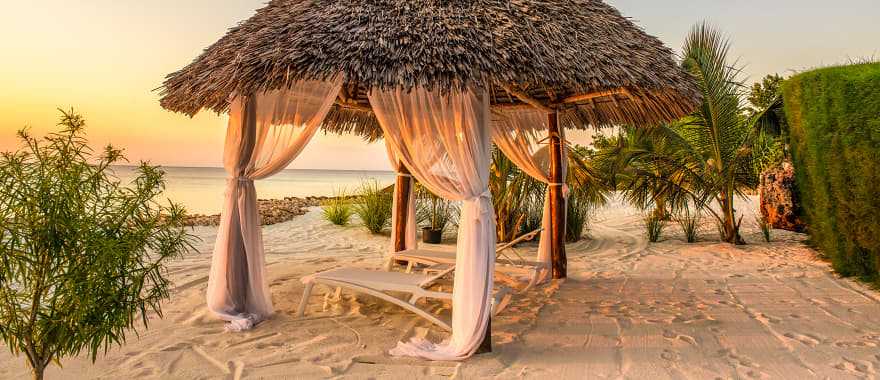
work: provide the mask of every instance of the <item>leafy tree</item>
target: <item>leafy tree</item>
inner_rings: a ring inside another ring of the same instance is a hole
[[[778,101],[782,83],[785,79],[777,74],[772,74],[764,77],[761,82],[754,83],[748,96],[748,100],[754,110],[758,110],[770,108],[772,106]]]
[[[124,160],[122,152],[109,146],[99,155],[92,154],[83,135],[84,119],[72,111],[62,113],[61,130],[39,141],[23,130],[18,133],[24,145],[18,152],[4,152],[0,158],[0,315],[0,336],[15,355],[25,354],[35,379],[41,379],[47,366],[86,350],[94,362],[99,351],[124,342],[128,329],[134,329],[137,321],[147,327],[150,312],[162,315],[161,302],[169,296],[169,281],[164,277],[167,262],[191,249],[192,238],[183,227],[184,209],[172,203],[164,207],[158,200],[164,188],[163,173],[159,168],[142,163],[137,177],[127,188],[114,177],[111,166]]]

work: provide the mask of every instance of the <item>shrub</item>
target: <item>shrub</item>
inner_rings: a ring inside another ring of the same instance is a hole
[[[581,197],[576,196],[572,196],[568,198],[567,207],[566,229],[565,233],[567,242],[576,242],[581,240],[589,222],[590,214],[592,205]]]
[[[880,63],[869,63],[856,65],[820,69],[794,76],[783,84],[784,103],[789,126],[797,190],[811,242],[830,258],[835,269],[842,274],[880,283],[880,207],[880,129]]]
[[[689,208],[685,207],[676,217],[675,220],[684,232],[687,243],[693,243],[697,241],[698,237],[698,231],[701,219],[701,215],[699,212],[693,213]]]
[[[141,164],[137,176],[127,188],[116,179],[110,166],[125,160],[120,151],[108,146],[101,155],[93,154],[82,134],[85,123],[82,117],[70,111],[64,112],[61,123],[63,130],[39,140],[22,131],[18,134],[25,144],[19,152],[4,152],[0,158],[0,244],[0,337],[15,355],[24,353],[36,379],[42,378],[46,366],[86,350],[94,362],[100,350],[124,343],[127,331],[138,322],[147,327],[149,311],[162,315],[161,301],[169,297],[169,282],[165,277],[167,262],[191,249],[192,238],[183,227],[185,210],[172,202],[165,206],[157,202],[164,188],[163,172],[157,167]]]
[[[355,214],[357,214],[366,228],[373,234],[380,234],[384,228],[388,226],[392,216],[393,194],[389,191],[381,186],[376,180],[364,182],[361,186],[361,192],[356,202],[353,207]]]
[[[322,205],[323,215],[325,219],[338,226],[344,226],[348,224],[354,212],[350,198],[343,189],[335,192],[333,198],[324,201]]]
[[[660,239],[665,228],[667,222],[653,213],[648,213],[644,218],[644,220],[647,236],[650,242],[658,242]]]

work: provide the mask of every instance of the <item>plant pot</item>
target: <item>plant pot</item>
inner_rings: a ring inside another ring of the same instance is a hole
[[[424,227],[422,230],[422,240],[424,243],[435,244],[440,244],[442,240],[442,230],[434,229],[430,227]]]

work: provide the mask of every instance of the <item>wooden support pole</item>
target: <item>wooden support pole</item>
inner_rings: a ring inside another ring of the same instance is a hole
[[[562,186],[556,185],[550,185],[548,189],[550,196],[550,230],[544,233],[549,233],[552,262],[553,279],[562,279],[567,278],[567,259],[565,249],[565,231],[566,209]],[[563,175],[563,159],[567,159],[563,153],[562,136],[558,119],[558,113],[555,111],[548,114],[549,138],[550,172],[551,182],[555,184],[563,184],[566,180]]]
[[[398,252],[406,250],[406,233],[409,203],[410,199],[409,195],[412,190],[412,178],[407,168],[403,164],[398,163],[397,173],[402,174],[397,176],[395,187],[395,193],[397,205],[398,205],[394,219],[396,224],[392,227],[395,232],[394,251]]]

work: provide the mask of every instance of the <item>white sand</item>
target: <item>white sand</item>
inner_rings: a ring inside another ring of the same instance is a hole
[[[631,208],[615,205],[599,212],[591,233],[594,239],[569,246],[570,279],[517,296],[510,307],[493,321],[495,352],[460,363],[438,363],[390,357],[384,353],[401,339],[420,334],[439,340],[445,335],[413,315],[369,297],[344,294],[341,301],[328,300],[326,312],[322,295],[313,295],[306,320],[291,317],[302,295],[301,275],[342,265],[378,268],[389,238],[369,236],[359,227],[337,228],[321,220],[318,211],[264,230],[272,292],[279,314],[249,333],[223,333],[223,324],[209,315],[203,304],[214,228],[198,228],[202,251],[174,264],[171,275],[178,287],[165,307],[165,319],[152,319],[150,328],[91,364],[87,357],[64,360],[65,369],[51,368],[48,379],[111,378],[310,378],[321,377],[378,378],[634,378],[875,378],[880,365],[880,294],[852,281],[838,278],[802,242],[805,236],[776,230],[773,244],[762,243],[751,214],[751,205],[741,204],[749,246],[736,247],[716,242],[715,226],[707,219],[700,244],[684,244],[677,226],[669,226],[664,243],[646,244],[639,214]],[[5,351],[0,353],[0,378],[16,379],[29,375],[23,358],[15,358]],[[448,315],[448,306],[432,303],[433,309]]]

